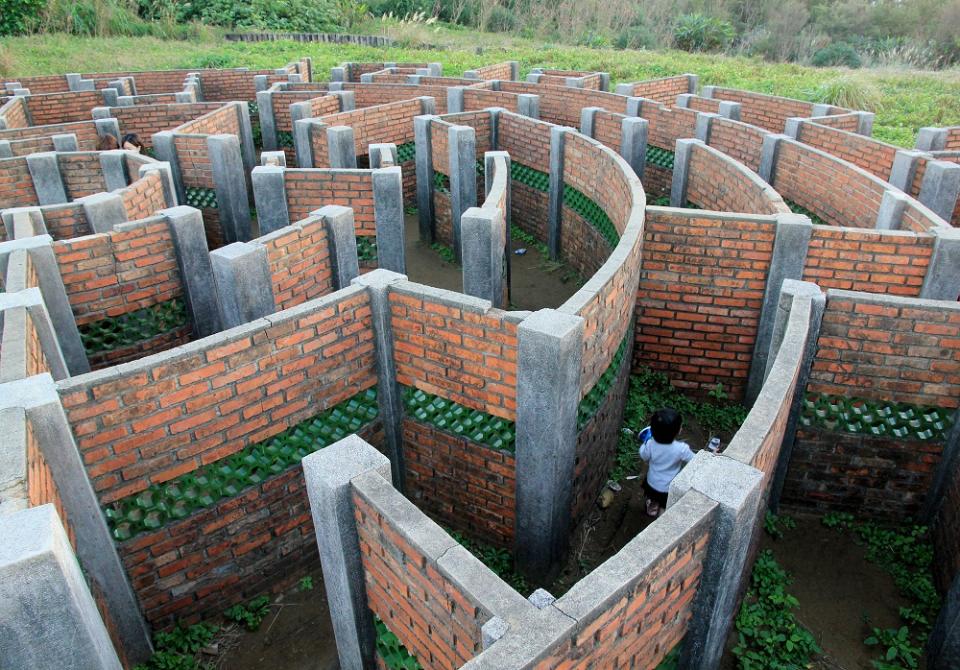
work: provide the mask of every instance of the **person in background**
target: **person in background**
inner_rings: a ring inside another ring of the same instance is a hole
[[[667,407],[657,410],[651,418],[650,426],[638,435],[641,445],[639,451],[640,458],[649,463],[648,471],[643,485],[646,496],[646,511],[649,516],[656,517],[666,508],[669,486],[685,464],[694,458],[694,454],[687,443],[676,440],[682,426],[682,417],[675,409]]]
[[[97,145],[97,150],[100,151],[116,150],[120,148],[119,144],[115,136],[108,134],[99,138]]]
[[[125,150],[141,153],[143,146],[142,142],[137,135],[131,133],[123,136],[121,143],[121,148]]]

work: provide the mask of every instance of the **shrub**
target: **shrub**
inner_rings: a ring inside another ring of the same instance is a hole
[[[297,32],[317,32],[336,27],[337,12],[333,4],[327,0],[254,0],[242,3],[234,0],[211,0],[202,6],[199,16],[204,23],[219,26]]]
[[[0,35],[13,35],[28,32],[32,22],[41,11],[45,4],[44,0],[4,0],[0,5]]]
[[[615,37],[613,41],[613,46],[620,49],[648,49],[653,48],[656,44],[656,38],[652,31],[644,24],[640,24],[627,27],[620,31]]]
[[[515,30],[518,25],[518,21],[514,13],[510,9],[496,4],[491,10],[486,19],[484,29],[489,32],[510,32]]]
[[[851,46],[843,42],[837,42],[815,52],[811,60],[811,64],[817,67],[844,66],[851,68],[857,68],[861,67],[861,60],[856,50]]]
[[[825,82],[809,94],[815,101],[857,110],[876,111],[880,108],[882,97],[880,90],[872,83],[863,79],[852,76],[844,76]]]
[[[730,43],[734,36],[734,28],[728,21],[698,13],[681,15],[674,27],[674,42],[677,47],[686,51],[713,51],[722,49]]]

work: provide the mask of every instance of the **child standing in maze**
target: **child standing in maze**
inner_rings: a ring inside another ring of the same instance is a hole
[[[666,508],[669,486],[685,464],[695,456],[687,443],[675,440],[682,427],[682,416],[673,408],[662,408],[653,414],[649,428],[639,432],[638,440],[641,444],[639,451],[640,459],[649,462],[648,471],[643,486],[646,496],[646,511],[649,516],[656,517]]]

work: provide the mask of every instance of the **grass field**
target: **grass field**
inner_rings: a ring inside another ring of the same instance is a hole
[[[856,93],[867,93],[876,114],[874,137],[906,147],[912,147],[918,127],[960,125],[960,69],[934,72],[899,70],[847,70],[768,63],[753,59],[676,51],[625,51],[545,44],[530,40],[452,29],[419,27],[399,36],[408,47],[382,48],[288,42],[230,43],[212,36],[194,42],[164,41],[154,38],[83,38],[55,35],[8,38],[0,45],[0,78],[42,74],[147,69],[249,66],[253,68],[278,66],[303,54],[313,57],[316,77],[326,77],[330,68],[344,61],[442,61],[446,75],[459,75],[463,70],[503,60],[519,60],[523,76],[532,66],[608,71],[614,83],[690,72],[700,74],[700,83],[735,87],[809,100],[822,100],[822,87],[852,78],[855,85],[839,88]]]

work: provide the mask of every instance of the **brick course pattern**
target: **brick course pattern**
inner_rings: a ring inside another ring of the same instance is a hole
[[[713,93],[714,99],[736,102],[741,103],[741,121],[760,127],[772,132],[779,133],[783,132],[787,118],[796,117],[810,118],[813,114],[814,104],[809,102],[730,88],[715,87]],[[834,106],[827,111],[830,115],[846,113],[850,110]]]
[[[288,209],[291,223],[307,218],[311,212],[326,205],[341,205],[353,208],[356,235],[376,235],[372,172],[365,170],[307,170],[289,169],[284,172]]]
[[[31,146],[28,141],[33,139],[35,147],[45,147],[35,149],[35,151],[45,151],[52,150],[52,136],[56,134],[72,134],[76,136],[79,150],[84,151],[95,150],[98,140],[96,126],[93,121],[89,120],[43,126],[33,126],[0,130],[0,140],[10,141],[15,155],[23,155],[30,152],[26,149]],[[18,152],[18,143],[21,148]]]
[[[687,201],[703,209],[718,211],[757,214],[777,214],[790,212],[780,195],[771,189],[758,175],[716,149],[702,145],[693,145],[691,152],[687,183]]]
[[[690,93],[688,76],[684,75],[663,78],[643,81],[634,83],[630,95],[655,100],[667,105],[673,105],[678,95]]]
[[[278,312],[331,292],[333,288],[333,281],[328,239],[322,219],[311,218],[297,224],[289,226],[273,235],[255,240],[266,247],[275,302]]]
[[[422,105],[420,100],[413,99],[345,112],[320,117],[321,121],[328,126],[346,125],[351,127],[354,133],[355,155],[364,157],[367,153],[369,145],[373,143],[395,143],[397,146],[414,141],[413,117],[422,114]],[[313,132],[312,137],[314,163],[315,167],[330,167],[326,132]]]

